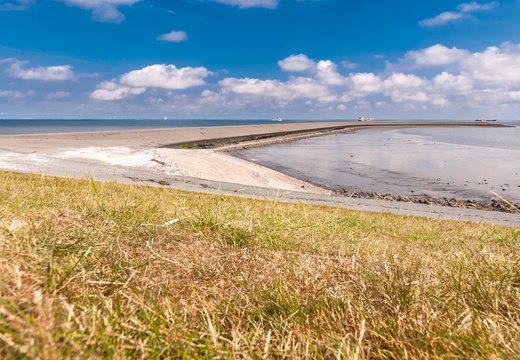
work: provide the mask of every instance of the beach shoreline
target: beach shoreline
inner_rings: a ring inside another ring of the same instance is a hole
[[[0,169],[61,176],[91,178],[101,180],[157,185],[183,188],[183,184],[193,184],[194,190],[226,192],[234,194],[259,193],[283,194],[290,192],[303,201],[308,201],[312,198],[346,197],[333,192],[228,154],[228,152],[239,148],[268,145],[273,143],[291,141],[338,132],[350,132],[374,127],[397,128],[423,126],[480,126],[501,126],[496,124],[451,121],[447,122],[377,122],[369,123],[347,122],[281,124],[212,127],[208,128],[183,128],[115,131],[84,133],[68,133],[0,136]],[[358,201],[374,201],[376,211],[382,202],[394,202],[398,209],[403,209],[397,198],[390,201],[377,199],[378,194],[369,199],[358,199]],[[194,143],[203,144],[204,149],[170,148]],[[207,143],[218,143],[212,150],[207,148]],[[354,196],[348,194],[347,198],[352,205]],[[480,208],[472,205],[471,209]]]

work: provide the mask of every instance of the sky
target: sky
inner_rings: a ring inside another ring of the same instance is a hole
[[[520,119],[520,0],[481,2],[406,0],[95,0],[0,0],[0,118],[43,118],[68,119],[101,118],[257,119],[356,119],[360,116],[390,119],[473,119],[477,118]]]

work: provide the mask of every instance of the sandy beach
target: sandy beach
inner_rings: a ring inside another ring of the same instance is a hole
[[[306,123],[304,124],[287,124],[198,128],[185,128],[150,130],[113,131],[106,132],[45,134],[0,136],[0,168],[5,169],[62,176],[85,177],[92,177],[99,180],[122,181],[130,178],[135,182],[157,177],[157,175],[186,177],[288,191],[301,191],[315,193],[328,193],[325,190],[264,167],[233,157],[220,150],[198,150],[166,148],[167,146],[202,141],[212,141],[220,139],[239,138],[262,135],[270,135],[293,133],[293,137],[310,136],[325,132],[351,127],[353,124],[335,123]],[[281,141],[272,139],[261,142]],[[232,149],[229,145],[224,149]]]
[[[292,192],[291,198],[311,202],[334,196],[331,192],[259,165],[228,155],[225,151],[241,147],[255,146],[336,132],[354,131],[370,127],[455,126],[495,126],[494,124],[465,122],[375,122],[368,123],[350,122],[321,122],[316,123],[278,124],[200,128],[186,128],[74,133],[20,135],[0,136],[0,169],[24,172],[122,182],[160,185],[192,190],[227,192],[263,196],[281,196]],[[170,148],[174,145],[200,143],[219,144],[218,149],[194,149]],[[356,207],[354,202],[369,204],[371,199],[350,199],[349,207]],[[406,210],[405,204],[399,204],[394,211],[385,209],[390,212],[401,212]],[[381,202],[374,202],[375,206],[381,206]]]

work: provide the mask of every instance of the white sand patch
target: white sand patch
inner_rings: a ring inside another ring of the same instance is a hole
[[[323,194],[324,190],[265,167],[234,157],[225,153],[209,150],[154,148],[115,146],[102,147],[91,146],[75,148],[55,148],[37,153],[29,154],[6,152],[1,155],[0,168],[8,170],[43,172],[54,170],[58,172],[68,171],[90,174],[90,166],[94,164],[106,167],[106,174],[111,173],[110,166],[127,167],[129,171],[138,170],[143,177],[142,172],[159,173],[165,176],[181,176],[253,186],[292,191],[303,191]],[[65,163],[70,159],[75,163]]]
[[[29,165],[33,167],[37,166],[41,166],[41,164],[48,163],[53,160],[44,155],[32,154],[15,153],[9,152],[1,152],[0,169],[8,170],[12,170],[23,171],[28,168]]]
[[[46,163],[51,161],[52,160],[47,157],[36,154],[29,154],[27,157],[29,160],[34,162],[41,163]]]
[[[159,170],[164,173],[232,183],[294,191],[304,191],[322,193],[327,191],[273,170],[232,156],[225,153],[208,150],[195,150],[173,149],[159,148],[161,149],[148,149],[147,153],[152,154],[156,162],[159,161]]]
[[[14,170],[19,168],[20,166],[14,163],[10,163],[3,161],[0,160],[0,169],[9,170]]]
[[[145,153],[136,151],[126,147],[88,147],[60,152],[56,156],[63,159],[80,159],[99,162],[111,165],[117,165],[133,167],[136,166],[146,166],[151,164],[153,156]]]

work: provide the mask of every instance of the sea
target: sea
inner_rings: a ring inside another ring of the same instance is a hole
[[[260,164],[322,187],[341,192],[376,193],[443,198],[470,199],[489,202],[499,196],[516,204],[520,203],[520,120],[498,121],[510,127],[494,128],[448,127],[381,129],[367,129],[354,133],[334,134],[236,151],[232,155]],[[128,130],[167,128],[272,124],[271,119],[245,120],[199,120],[195,119],[176,120],[94,119],[74,120],[70,119],[12,120],[0,120],[0,135]],[[284,119],[284,123],[339,121],[330,119],[316,120]]]

